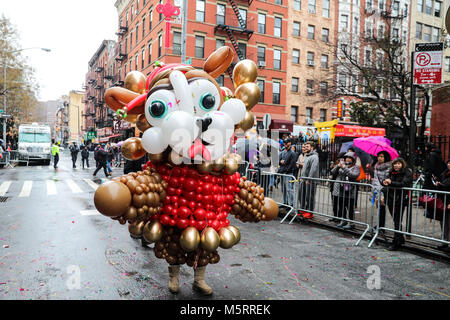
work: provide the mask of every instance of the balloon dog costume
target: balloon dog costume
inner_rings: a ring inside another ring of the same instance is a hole
[[[230,89],[219,87],[215,79],[228,68],[235,56],[230,47],[222,47],[211,54],[204,64],[203,71],[180,63],[164,65],[159,63],[147,79],[140,73],[134,71],[128,74],[125,80],[125,88],[110,88],[105,95],[105,100],[109,107],[126,120],[136,123],[137,128],[144,133],[142,138],[130,138],[122,144],[122,153],[126,159],[138,159],[148,153],[150,160],[141,171],[118,177],[99,186],[94,197],[95,206],[100,213],[128,226],[131,236],[144,239],[147,243],[154,243],[154,253],[157,258],[165,259],[169,265],[169,288],[172,293],[178,292],[178,275],[180,266],[184,264],[194,268],[194,279],[193,288],[204,294],[212,294],[212,289],[206,284],[204,277],[207,264],[219,263],[218,248],[228,249],[240,241],[240,230],[229,223],[228,213],[245,222],[255,222],[274,219],[279,212],[276,202],[264,196],[262,188],[240,176],[237,170],[241,159],[239,155],[228,153],[234,137],[235,128],[246,130],[253,126],[254,117],[249,110],[258,102],[260,93],[258,86],[254,83],[257,73],[256,65],[251,60],[243,60],[236,65],[232,75],[236,88],[234,96]]]

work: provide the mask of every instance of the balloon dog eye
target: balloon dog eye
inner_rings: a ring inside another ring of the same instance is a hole
[[[163,101],[159,100],[154,100],[156,101],[152,101],[152,103],[149,108],[149,112],[152,117],[157,118],[161,118],[165,116],[168,110],[167,104]]]
[[[205,110],[208,111],[214,107],[215,105],[215,98],[211,93],[207,93],[203,95],[200,100],[200,107]]]

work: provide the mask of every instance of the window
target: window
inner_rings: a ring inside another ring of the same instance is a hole
[[[342,91],[343,91],[344,87],[345,89],[347,85],[347,76],[344,74],[338,74],[338,89]]]
[[[281,86],[280,82],[273,81],[273,104],[280,104],[280,86]]]
[[[134,4],[132,4],[131,7],[131,17],[130,15],[131,22],[133,20],[134,6]]]
[[[434,42],[438,42],[439,40],[440,29],[438,28],[433,28],[432,41]]]
[[[324,96],[326,96],[328,93],[328,83],[326,82],[320,82],[319,86],[320,88],[320,94]]]
[[[365,29],[365,36],[368,38],[372,38],[373,36],[373,29],[372,22],[366,20]]]
[[[163,20],[162,19],[163,14],[161,12],[159,15],[159,21]],[[162,5],[162,3],[163,5],[162,0],[160,0],[159,3],[160,4]]]
[[[219,76],[216,80],[220,87],[223,87],[224,85],[224,75],[220,75],[222,76]]]
[[[173,34],[173,54],[181,55],[181,32],[174,31]]]
[[[205,20],[205,1],[203,0],[196,0],[196,20],[199,21],[204,22]]]
[[[314,39],[315,27],[314,25],[308,25],[308,39],[312,39],[312,40]]]
[[[330,42],[329,41],[329,29],[325,28],[322,28],[322,41],[326,43]]]
[[[448,57],[445,57],[445,72],[450,72],[450,57],[446,56]]]
[[[145,25],[146,19],[147,18],[143,17],[142,24],[142,38],[146,37],[145,36]]]
[[[306,110],[306,120],[308,123],[311,119],[312,121],[313,113],[313,108],[309,107],[307,107]]]
[[[384,38],[384,31],[385,31],[383,23],[382,25],[381,23],[378,27],[377,36],[379,39]]]
[[[221,39],[216,39],[216,50],[220,48],[221,47],[225,46],[225,40]]]
[[[132,49],[133,35],[133,30],[131,30],[130,33],[130,51]]]
[[[125,49],[124,53],[127,54],[128,52],[128,37],[126,37],[125,42]]]
[[[127,10],[126,17],[126,27],[128,27],[129,17],[129,13]]]
[[[265,34],[266,19],[266,15],[261,13],[258,13],[258,32],[261,33]]]
[[[138,67],[138,54],[136,54],[135,59],[135,70],[136,70],[140,69]]]
[[[158,38],[158,57],[161,57],[162,53],[162,35],[159,35]]]
[[[398,41],[399,39],[399,29],[397,28],[393,28],[393,34],[392,36],[393,40]]]
[[[424,0],[417,0],[417,11],[419,12],[423,12],[424,6]]]
[[[149,13],[149,32],[152,28],[153,14],[153,10],[150,10]]]
[[[282,0],[275,0],[275,4],[282,5]]]
[[[300,51],[297,49],[293,49],[292,56],[292,63],[297,64],[299,64],[299,59],[300,61],[299,55],[300,57]]]
[[[298,115],[298,106],[291,106],[291,121],[294,121],[292,122],[297,123]]]
[[[265,47],[259,46],[257,48],[257,61],[260,62],[260,61],[265,62],[265,49],[266,51]]]
[[[386,10],[385,9],[385,0],[380,0],[378,1],[379,9],[382,11]]]
[[[241,52],[245,59],[246,57],[246,44],[244,43],[238,43],[238,48],[240,52]]]
[[[320,122],[325,122],[326,120],[327,110],[325,109],[320,109]]]
[[[359,32],[359,19],[358,17],[354,17],[353,30],[354,34],[358,34]]]
[[[204,58],[204,43],[205,37],[203,36],[195,36],[195,57],[200,58]]]
[[[316,0],[308,0],[308,13],[316,13]]]
[[[422,31],[423,25],[420,23],[416,23],[416,38],[418,39],[422,39]]]
[[[226,6],[222,4],[217,4],[217,24],[221,25],[220,24],[224,25],[225,23],[225,18]]]
[[[298,22],[294,21],[293,24],[293,35],[296,36],[300,36],[300,22]]]
[[[436,17],[440,17],[441,13],[441,3],[440,1],[436,1],[435,3],[434,10],[434,16]]]
[[[432,15],[430,14],[432,14],[433,0],[425,0],[425,13]]]
[[[274,69],[281,69],[281,50],[277,49],[274,49]]]
[[[322,16],[326,18],[329,18],[330,16],[330,0],[323,0],[322,12]]]
[[[142,70],[145,66],[145,47],[143,47],[142,50]]]
[[[294,92],[298,92],[298,90],[299,78],[295,77],[292,78],[292,82],[291,91]]]
[[[314,52],[307,52],[307,65],[310,66],[314,66]]]
[[[261,93],[259,102],[264,103],[264,95],[265,81],[263,80],[257,80],[257,84],[260,89]]]
[[[371,59],[372,61],[371,55],[371,51],[370,49],[366,49],[365,52],[364,63],[365,61],[365,66],[371,66]]]
[[[314,80],[308,79],[306,80],[307,88],[307,94],[310,95],[314,94]]]
[[[358,77],[357,75],[353,75],[351,78],[351,92],[356,93],[358,88]]]
[[[398,16],[399,14],[400,5],[399,1],[394,1],[392,4],[392,10],[393,16]]]
[[[130,58],[129,62],[130,70],[130,71],[134,70],[132,69],[133,67],[133,58]]]
[[[139,31],[139,24],[137,24],[136,27],[136,33],[135,31],[136,35],[136,44],[138,44],[138,41],[139,37],[138,39],[139,34],[138,29]]]
[[[152,53],[152,43],[149,43],[148,46],[148,59],[150,65],[152,61],[151,55]]]
[[[294,8],[296,10],[301,10],[301,0],[293,0]]]
[[[424,33],[423,31],[424,35],[423,40],[429,42],[431,41],[431,31],[432,27],[431,26],[425,25],[424,28]]]
[[[246,28],[247,26],[247,10],[243,9],[239,9],[239,13],[243,21],[243,25],[241,25],[242,28]]]
[[[328,68],[328,55],[326,55],[322,54],[321,59],[321,67],[324,68]]]
[[[342,14],[340,20],[340,31],[347,32],[348,28],[348,15],[346,15]]]
[[[282,18],[278,17],[275,17],[274,28],[274,36],[280,38],[282,35]]]

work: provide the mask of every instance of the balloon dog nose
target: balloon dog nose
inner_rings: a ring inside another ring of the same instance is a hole
[[[205,132],[211,124],[212,122],[212,118],[210,117],[208,117],[204,119],[199,119],[197,120],[197,124],[198,124],[202,131],[203,132]]]

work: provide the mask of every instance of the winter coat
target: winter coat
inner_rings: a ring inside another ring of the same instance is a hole
[[[278,173],[291,175],[295,173],[296,167],[296,153],[290,149],[288,150],[284,150],[280,155],[280,161],[283,160],[286,162],[284,164],[280,166]]]
[[[304,178],[319,178],[319,157],[316,151],[317,150],[314,150],[308,153],[307,152],[304,162],[303,168],[301,173],[301,177]]]
[[[82,159],[88,159],[89,157],[89,152],[87,148],[88,147],[84,148],[81,152]]]
[[[398,206],[402,205],[406,206],[407,204],[409,193],[407,190],[403,190],[403,193],[401,188],[412,187],[413,177],[412,171],[408,168],[403,168],[398,172],[391,169],[388,174],[387,179],[391,179],[391,183],[388,187],[383,185],[383,191],[387,196],[389,202],[394,201],[394,204]]]
[[[374,191],[375,189],[378,195],[379,195],[384,186],[382,183],[388,177],[389,171],[391,167],[391,162],[387,162],[385,163],[376,163],[373,170],[373,179],[372,184]]]
[[[71,145],[69,148],[72,156],[76,156],[78,153],[79,152],[79,148],[77,146]]]
[[[99,148],[96,152],[95,160],[96,160],[102,164],[106,164],[107,158],[108,153],[102,148]]]
[[[353,184],[348,184],[342,183],[343,181],[356,182],[356,180],[360,174],[360,168],[357,164],[349,168],[347,167],[342,168],[338,165],[330,172],[333,176],[337,174],[336,180],[333,185],[333,189],[332,196],[338,196],[350,198],[355,198],[357,186]]]
[[[299,179],[301,177],[301,173],[304,165],[304,163],[306,156],[302,153],[300,153],[299,158],[298,156],[297,163],[295,164],[299,165],[298,170],[298,177]]]
[[[450,192],[450,170],[447,169],[440,175],[439,180],[440,184],[438,188],[439,191],[443,191]],[[445,205],[447,206],[450,202],[450,194],[438,194],[438,196],[440,196],[442,200],[446,202]]]
[[[439,177],[444,170],[446,170],[446,165],[442,159],[442,155],[440,149],[434,148],[430,152],[428,157],[424,160],[424,171],[425,179],[423,189],[429,189],[433,190],[435,188],[432,182],[432,176]]]

